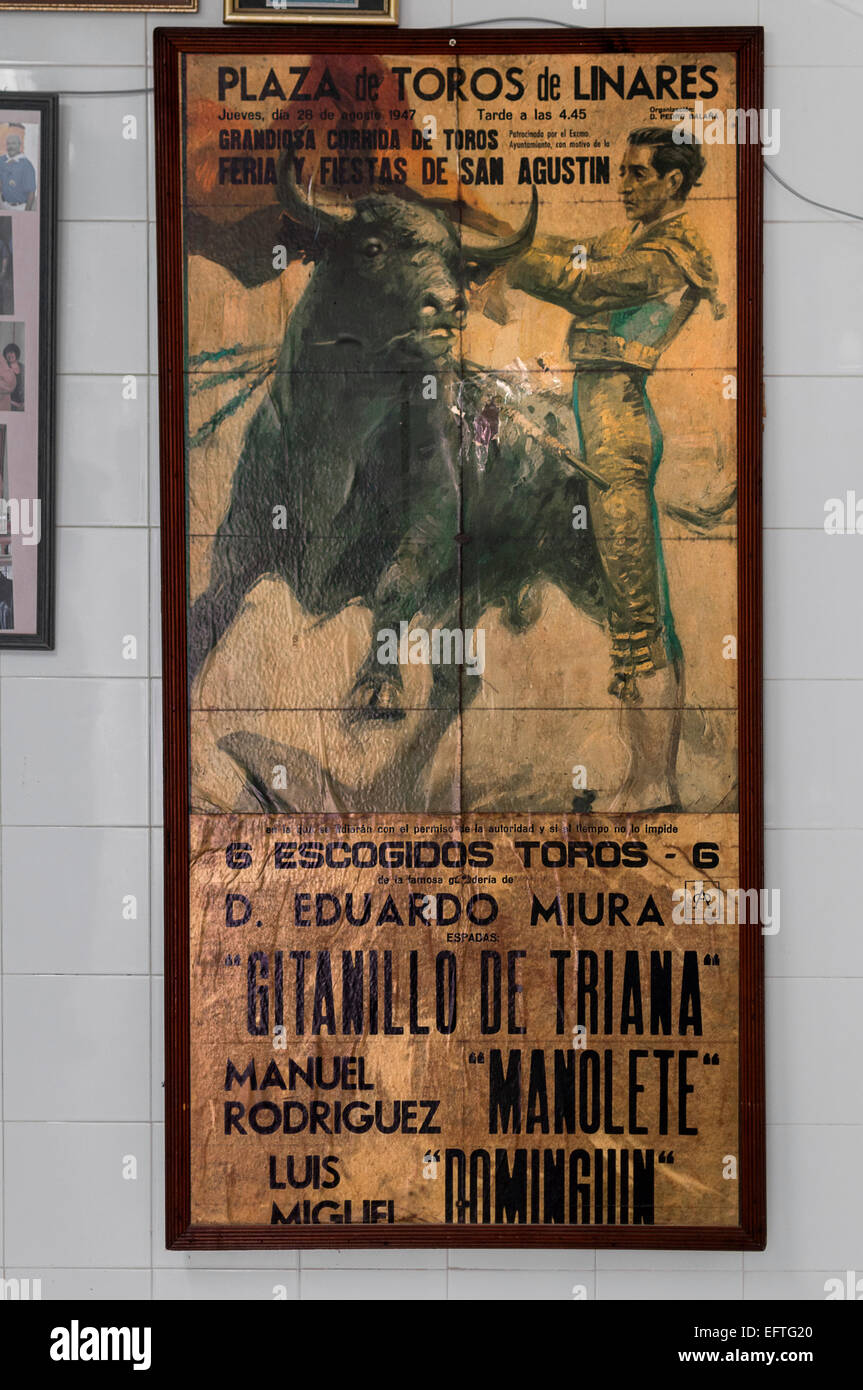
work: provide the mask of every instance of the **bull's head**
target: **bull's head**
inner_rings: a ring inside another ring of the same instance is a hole
[[[461,204],[433,205],[415,195],[370,195],[358,200],[344,216],[312,204],[296,185],[291,160],[281,160],[278,185],[279,199],[304,257],[318,261],[317,281],[310,289],[315,328],[320,340],[346,346],[352,341],[362,348],[372,369],[387,359],[447,359],[467,318],[467,288],[528,247],[535,231],[538,210],[535,190],[525,223],[513,234],[482,245],[469,245],[457,231],[448,213],[458,217]]]
[[[290,331],[292,364],[318,349],[336,352],[339,364],[347,366],[351,347],[367,371],[434,361],[438,366],[449,360],[467,315],[467,288],[530,246],[537,224],[537,197],[534,189],[527,217],[516,232],[479,245],[469,244],[452,223],[454,217],[474,229],[488,230],[492,221],[458,203],[433,203],[401,187],[398,194],[370,194],[336,211],[312,201],[296,184],[292,159],[281,157],[277,186],[280,210],[262,210],[229,229],[204,226],[203,219],[187,217],[189,248],[226,264],[245,284],[257,284],[271,276],[274,239],[286,246],[290,257],[316,262],[316,272],[294,314]]]

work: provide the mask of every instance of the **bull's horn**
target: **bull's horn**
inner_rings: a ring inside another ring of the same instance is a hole
[[[284,151],[278,161],[276,186],[279,203],[292,220],[314,232],[317,237],[321,232],[334,231],[342,224],[343,219],[310,202],[301,192],[297,185],[292,158],[288,151]]]
[[[532,190],[530,210],[522,226],[512,235],[491,245],[476,246],[463,244],[464,255],[468,263],[483,266],[492,266],[500,264],[519,254],[531,243],[536,230],[538,211],[538,199],[535,186]]]

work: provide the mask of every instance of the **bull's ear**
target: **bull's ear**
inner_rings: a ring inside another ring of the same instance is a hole
[[[292,219],[276,204],[255,211],[234,222],[220,223],[195,210],[187,210],[184,221],[187,254],[200,255],[224,267],[246,288],[253,288],[277,278],[281,273],[286,260],[312,260],[322,250],[322,244],[309,234],[309,230]],[[285,247],[284,254],[276,255],[278,247]]]
[[[471,306],[474,311],[479,310],[485,316],[501,326],[508,324],[514,316],[513,307],[506,294],[506,268],[499,268],[483,283],[478,285],[476,291],[471,297]]]
[[[500,267],[492,265],[478,265],[467,257],[462,260],[464,278],[468,286],[481,287],[485,286],[490,277],[495,276],[496,272],[501,271],[496,277],[494,283],[502,286],[505,282],[505,275]],[[483,305],[487,301],[483,300]]]

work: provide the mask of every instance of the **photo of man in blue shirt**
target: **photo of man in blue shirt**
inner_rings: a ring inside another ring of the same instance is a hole
[[[33,209],[36,199],[36,174],[33,164],[22,152],[24,130],[23,126],[11,126],[6,136],[6,155],[0,155],[0,206],[17,211]]]

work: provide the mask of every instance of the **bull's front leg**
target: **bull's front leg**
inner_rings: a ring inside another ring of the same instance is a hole
[[[395,559],[382,576],[373,597],[372,640],[370,651],[358,673],[349,698],[350,718],[404,719],[405,713],[400,643],[403,627],[420,614],[437,614],[450,611],[458,584],[457,546],[454,537],[431,525],[406,538],[399,548]]]
[[[189,611],[188,624],[188,675],[190,683],[194,681],[210,653],[224,636],[236,617],[246,595],[260,576],[270,568],[270,557],[262,548],[246,540],[232,539],[230,535],[218,534],[214,544],[210,583],[205,591],[196,598]]]
[[[188,676],[190,683],[194,682],[206,659],[230,626],[244,597],[245,586],[230,581],[213,584],[195,600],[190,609],[188,621]]]
[[[358,673],[348,699],[348,719],[354,721],[361,718],[401,720],[405,718],[403,682],[398,664],[383,664],[376,658],[377,642]]]
[[[349,697],[349,718],[388,719],[405,719],[403,682],[398,656],[398,643],[402,622],[408,623],[421,606],[420,587],[396,562],[384,575],[375,593],[373,607],[371,648],[357,675]],[[395,639],[395,652],[392,648],[392,634]]]

